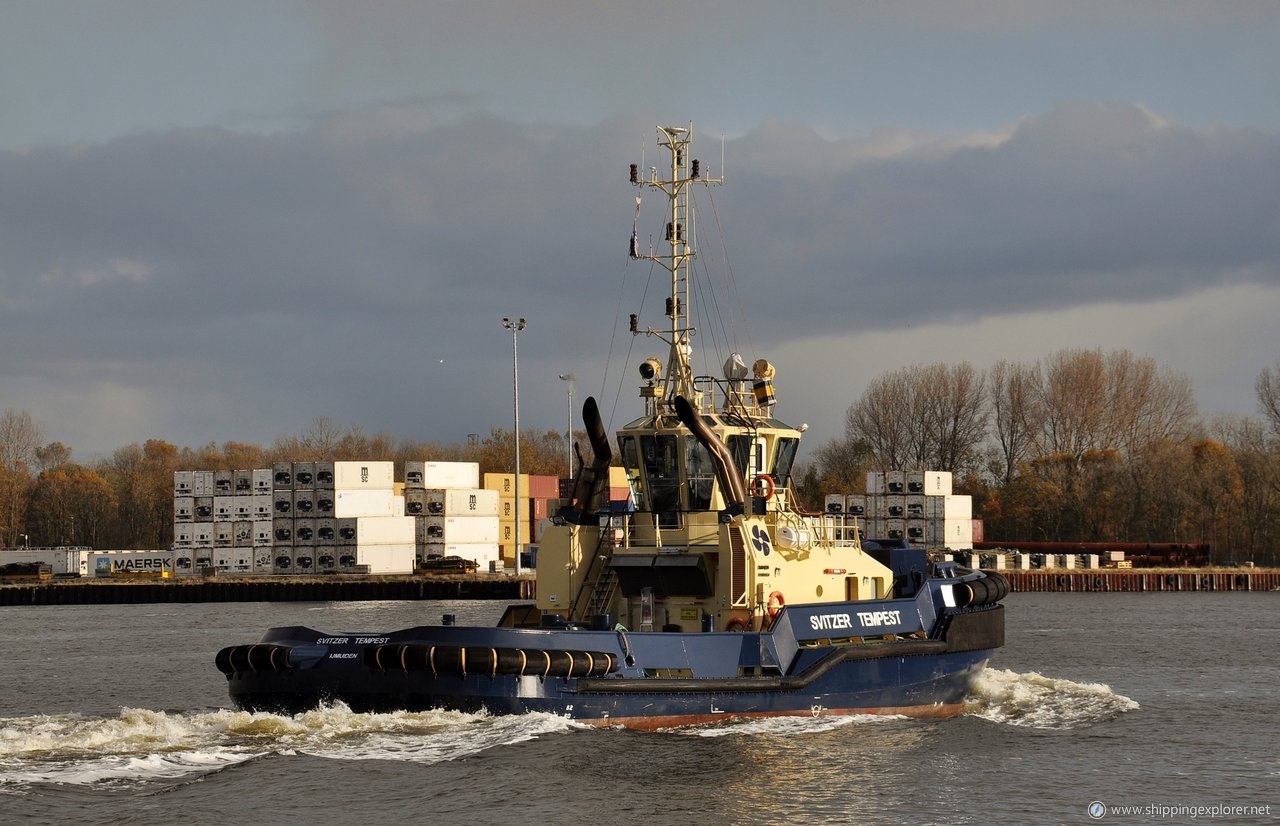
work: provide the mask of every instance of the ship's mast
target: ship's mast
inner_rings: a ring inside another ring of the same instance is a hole
[[[661,391],[651,395],[655,402],[670,405],[677,395],[685,396],[700,410],[701,395],[695,388],[691,363],[693,329],[688,317],[690,290],[689,264],[697,255],[694,242],[693,213],[689,198],[689,187],[695,184],[720,184],[724,179],[702,177],[700,162],[695,159],[690,162],[688,149],[692,141],[692,124],[688,127],[658,126],[659,144],[669,154],[669,178],[659,179],[657,167],[651,167],[647,181],[639,177],[636,167],[632,165],[632,183],[662,192],[668,198],[668,213],[665,231],[666,251],[660,254],[652,248],[645,254],[638,249],[638,241],[633,231],[631,253],[633,258],[652,261],[669,271],[670,290],[665,309],[670,323],[668,332],[651,329],[639,330],[633,322],[632,333],[656,336],[668,342],[670,350],[665,372],[658,380]]]

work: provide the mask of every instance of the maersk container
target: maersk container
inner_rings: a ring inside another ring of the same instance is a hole
[[[241,469],[233,471],[233,494],[239,496],[248,496],[253,494],[253,469]]]
[[[414,545],[414,518],[405,516],[383,516],[381,517],[360,517],[356,519],[356,544],[360,547],[371,545],[406,544],[410,546]]]
[[[194,496],[194,471],[174,471],[174,493],[175,497],[189,497]]]
[[[379,490],[336,490],[333,515],[338,518],[387,516],[404,516],[404,497],[396,497],[391,489]]]
[[[234,480],[233,471],[228,471],[219,470],[214,472],[214,486],[213,495],[217,496],[224,495],[234,495]]]
[[[189,548],[184,548],[180,549],[175,549],[173,555],[173,572],[175,576],[190,576],[194,574],[195,570],[193,549]]]
[[[194,520],[194,513],[195,501],[194,497],[188,496],[183,496],[174,498],[174,518],[175,522],[189,522]]]
[[[480,488],[470,489],[429,489],[424,491],[426,505],[425,512],[427,516],[499,516],[501,497],[496,490]],[[527,515],[534,514],[531,506],[525,510]]]
[[[193,522],[194,530],[192,544],[197,547],[212,547],[214,540],[214,523],[210,522]]]
[[[270,520],[274,515],[273,510],[274,496],[269,490],[267,493],[260,493],[254,494],[251,498],[252,517],[255,521],[264,520]]]
[[[394,463],[390,461],[342,461],[333,463],[334,491],[366,491],[379,490],[392,491],[394,487]]]
[[[501,533],[501,522],[494,516],[427,516],[422,519],[424,531],[424,541],[429,542],[454,544],[499,543]]]
[[[273,490],[272,469],[268,468],[252,469],[252,495],[270,495]]]
[[[294,462],[292,466],[293,476],[293,486],[295,490],[311,489],[315,490],[315,462]]]
[[[194,541],[195,525],[191,522],[174,521],[174,547],[190,547]]]
[[[272,490],[292,490],[294,485],[293,478],[293,466],[291,462],[278,462],[273,464],[272,473]]]

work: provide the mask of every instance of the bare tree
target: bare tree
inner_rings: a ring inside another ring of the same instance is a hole
[[[1024,365],[1001,360],[990,371],[988,384],[995,434],[998,441],[1002,460],[1003,485],[1008,486],[1012,481],[1019,465],[1030,458],[1033,445],[1042,425],[1043,416],[1041,379],[1039,365]]]
[[[1256,389],[1260,409],[1270,422],[1273,430],[1280,435],[1280,359],[1273,367],[1264,367],[1257,378]]]

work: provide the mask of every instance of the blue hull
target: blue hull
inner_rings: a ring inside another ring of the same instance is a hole
[[[872,713],[944,718],[959,713],[970,685],[1003,640],[1003,609],[995,605],[947,618],[938,635],[887,635],[880,640],[830,638],[807,639],[792,620],[805,618],[804,609],[787,608],[769,633],[681,633],[423,626],[381,635],[328,635],[303,627],[270,629],[258,645],[225,650],[218,665],[227,675],[231,699],[242,709],[296,712],[337,700],[360,712],[443,709],[501,714],[549,713],[596,725],[649,729],[751,717]]]

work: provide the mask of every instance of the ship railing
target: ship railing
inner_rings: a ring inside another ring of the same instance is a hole
[[[693,382],[700,398],[711,401],[714,406],[718,399],[721,413],[737,416],[747,420],[757,420],[771,418],[771,411],[758,404],[750,379],[726,379],[709,376],[695,376]],[[711,411],[702,409],[703,413]]]

